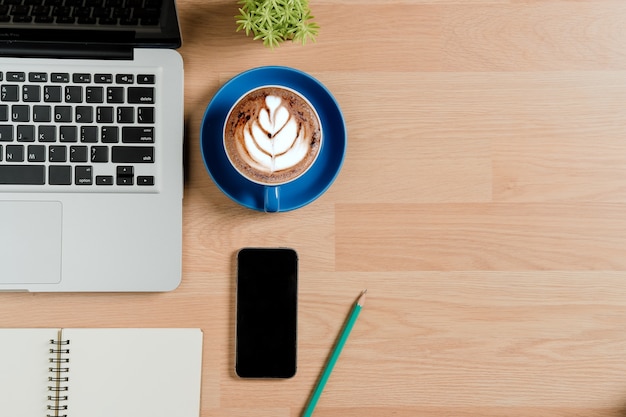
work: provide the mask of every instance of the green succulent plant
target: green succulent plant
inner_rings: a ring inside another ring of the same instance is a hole
[[[239,15],[235,17],[238,31],[244,30],[247,36],[254,35],[254,40],[262,40],[264,45],[270,48],[276,47],[286,40],[298,41],[304,44],[309,40],[314,41],[319,29],[319,25],[312,21],[313,17],[308,4],[308,0],[239,0]]]

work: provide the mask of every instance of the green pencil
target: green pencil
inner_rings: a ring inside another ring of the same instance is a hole
[[[330,376],[337,360],[357,318],[364,304],[367,290],[364,290],[357,300],[339,337],[339,339],[330,357],[320,378],[303,414],[303,417],[310,417],[312,414],[321,395],[326,383]]]

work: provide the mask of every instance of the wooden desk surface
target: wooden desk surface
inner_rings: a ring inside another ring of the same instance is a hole
[[[186,182],[184,205],[184,277],[179,290],[161,294],[0,294],[0,325],[7,327],[201,327],[205,335],[201,417],[296,417],[302,411],[350,307],[362,289],[368,288],[367,302],[320,401],[315,416],[463,416],[622,417],[626,415],[626,55],[626,3],[622,1],[311,0],[312,11],[322,28],[317,43],[303,46],[288,43],[273,51],[235,31],[236,0],[179,0],[179,7],[185,45],[180,51],[185,60]],[[238,207],[218,190],[205,171],[199,152],[199,125],[208,102],[225,81],[242,71],[261,65],[287,65],[306,71],[324,83],[339,101],[347,123],[350,141],[343,170],[328,192],[309,206],[293,212],[269,215]],[[286,381],[242,381],[233,377],[234,321],[234,252],[244,246],[293,246],[300,254],[299,370],[296,378]]]

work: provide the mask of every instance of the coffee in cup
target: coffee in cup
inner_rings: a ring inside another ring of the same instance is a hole
[[[278,186],[297,179],[305,173],[314,163],[320,151],[322,143],[322,129],[319,117],[315,109],[306,98],[294,90],[280,86],[263,86],[252,90],[243,95],[233,106],[229,112],[225,121],[223,134],[224,148],[231,164],[241,175],[253,182],[267,186],[270,197],[266,197],[266,211],[278,211],[278,207],[272,206],[279,201],[270,203],[271,207],[267,207],[267,198],[279,199]]]

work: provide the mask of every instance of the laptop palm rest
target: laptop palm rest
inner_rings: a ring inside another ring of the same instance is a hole
[[[57,283],[61,281],[62,206],[61,202],[17,201],[0,201],[0,263],[2,270],[0,277],[0,284],[12,284]]]

